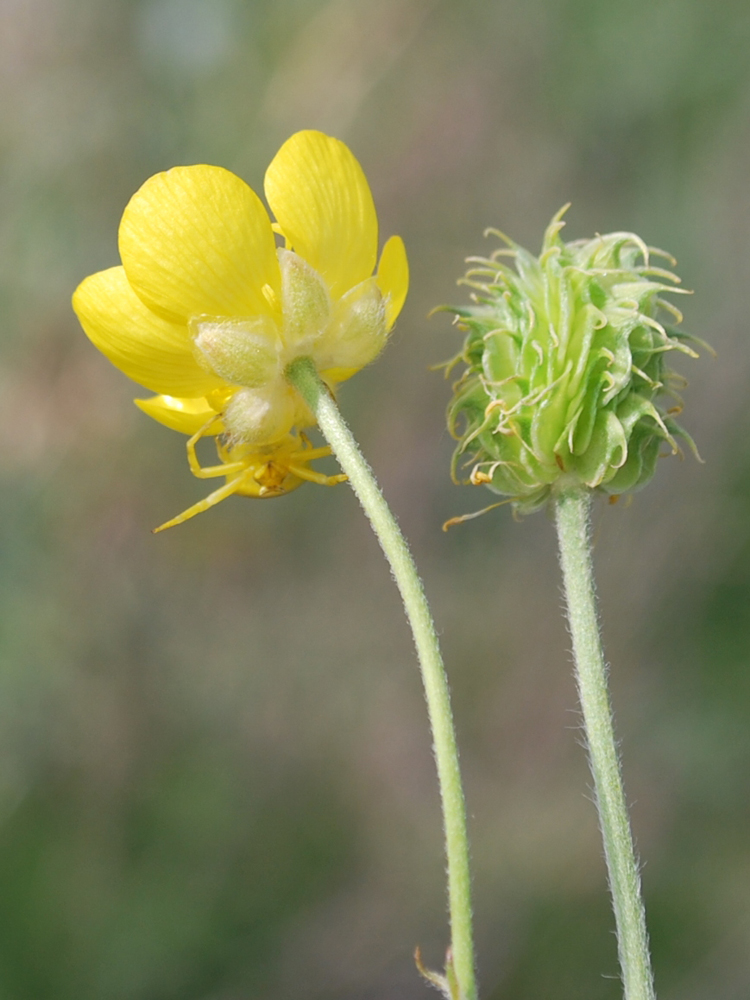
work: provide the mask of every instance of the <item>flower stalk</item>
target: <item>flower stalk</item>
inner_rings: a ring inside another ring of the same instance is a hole
[[[560,482],[553,501],[569,623],[572,637],[576,676],[603,840],[617,931],[618,949],[625,1000],[654,1000],[655,996],[640,881],[615,741],[603,650],[598,626],[589,529],[591,490],[579,484],[570,485]]]
[[[323,434],[346,475],[370,522],[393,573],[413,635],[421,671],[433,739],[443,815],[447,864],[451,943],[445,977],[430,974],[429,978],[451,1000],[476,1000],[468,841],[465,804],[447,679],[432,618],[421,581],[403,535],[379,488],[372,472],[311,359],[302,357],[287,366],[286,376],[313,412]]]

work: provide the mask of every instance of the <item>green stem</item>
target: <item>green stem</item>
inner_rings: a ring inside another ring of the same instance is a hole
[[[616,748],[603,651],[598,626],[589,529],[590,489],[576,487],[561,490],[555,501],[555,513],[570,628],[572,636],[577,681],[603,839],[616,924],[619,956],[625,1000],[654,1000],[654,990],[640,881]]]
[[[345,473],[369,520],[389,563],[402,598],[417,650],[432,731],[443,813],[447,862],[452,956],[449,960],[448,980],[453,972],[458,983],[462,1000],[476,1000],[470,889],[469,856],[465,805],[447,680],[436,633],[422,585],[408,547],[367,463],[311,359],[299,358],[288,367],[286,375],[314,412],[320,428]]]

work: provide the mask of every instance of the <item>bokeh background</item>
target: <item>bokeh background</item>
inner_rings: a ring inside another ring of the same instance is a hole
[[[750,60],[750,7],[745,0],[468,0],[0,0],[0,658],[0,1000],[416,1000],[430,996],[410,957],[419,943],[428,964],[440,965],[446,941],[441,836],[436,786],[417,666],[388,571],[348,488],[306,487],[277,502],[230,501],[157,538],[149,530],[208,492],[188,471],[181,438],[140,415],[130,400],[141,393],[90,347],[69,308],[70,293],[86,274],[117,263],[116,228],[126,200],[148,175],[177,163],[222,163],[260,190],[265,167],[282,141],[298,128],[317,127],[348,141],[370,178],[384,235],[402,233],[412,261],[411,294],[386,354],[342,390],[341,401],[413,545],[441,631],[452,685],[471,817],[480,973],[484,1000],[612,1000],[619,996],[614,939],[564,628],[552,525],[542,512],[515,524],[506,507],[443,535],[442,521],[488,503],[488,494],[448,482],[450,443],[442,418],[450,387],[429,367],[453,355],[460,341],[445,315],[427,319],[431,306],[466,296],[455,284],[466,255],[488,249],[481,232],[494,224],[535,250],[549,216],[570,199],[569,238],[625,228],[674,253],[688,288],[685,328],[713,343],[719,355],[681,366],[691,381],[684,418],[706,462],[666,460],[652,485],[631,502],[595,509],[596,560],[626,782],[640,854],[661,1000],[738,1000],[750,994],[750,312]]]

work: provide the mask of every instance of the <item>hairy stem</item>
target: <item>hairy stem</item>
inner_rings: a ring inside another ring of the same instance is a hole
[[[555,501],[555,515],[578,687],[603,839],[616,924],[619,956],[625,1000],[654,1000],[654,990],[640,881],[617,753],[602,645],[598,626],[589,529],[590,489],[578,487],[562,490]]]
[[[312,361],[302,357],[289,366],[286,375],[314,412],[320,428],[351,484],[369,520],[389,563],[401,596],[413,635],[422,676],[432,733],[442,804],[447,862],[451,942],[448,981],[455,976],[462,1000],[476,1000],[468,844],[465,805],[447,680],[435,628],[420,579],[404,538],[376,482],[374,476],[328,390],[319,377]]]

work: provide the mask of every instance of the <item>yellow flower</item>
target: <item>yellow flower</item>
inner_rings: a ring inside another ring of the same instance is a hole
[[[174,168],[151,177],[130,200],[119,227],[121,265],[86,278],[74,293],[73,306],[88,337],[124,373],[159,396],[136,402],[145,412],[173,429],[196,435],[195,414],[201,414],[201,434],[225,434],[230,447],[287,448],[293,428],[313,423],[311,413],[283,376],[287,365],[300,356],[311,356],[322,378],[333,388],[378,356],[404,302],[408,286],[408,267],[402,239],[393,235],[384,245],[375,275],[378,243],[377,216],[363,170],[344,143],[314,130],[294,134],[281,148],[265,173],[265,195],[277,222],[272,223],[261,200],[240,178],[220,167],[201,165]]]

